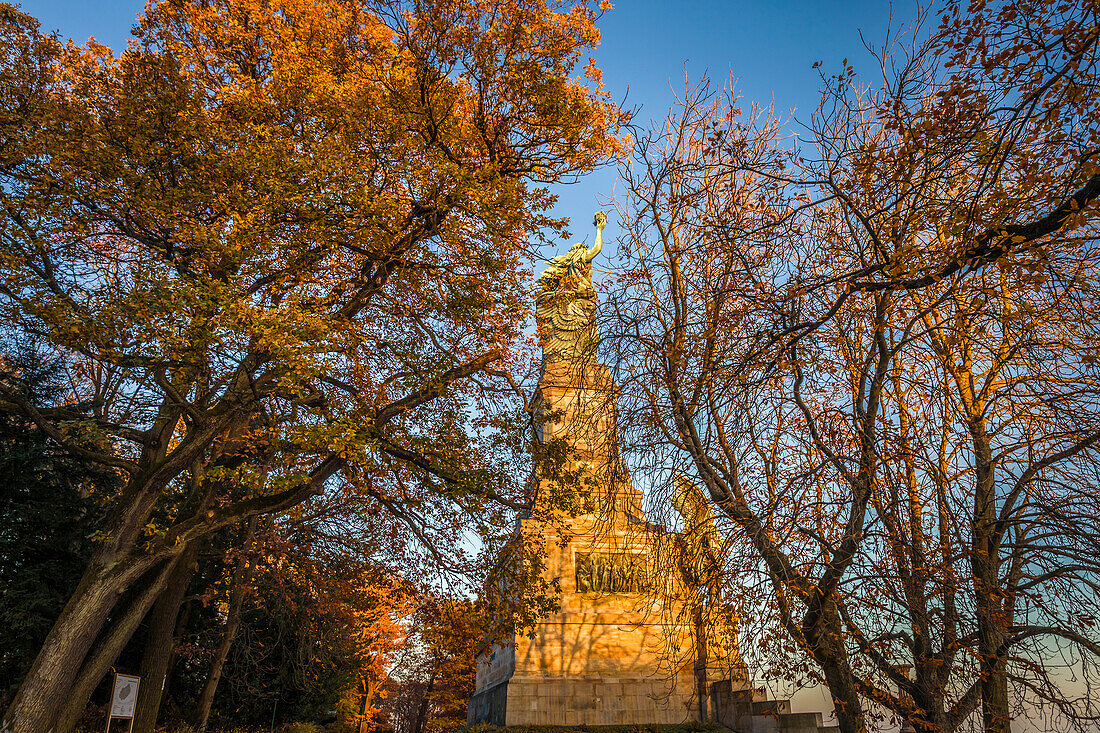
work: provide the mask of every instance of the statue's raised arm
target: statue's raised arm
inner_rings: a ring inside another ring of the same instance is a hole
[[[603,238],[602,233],[607,221],[606,215],[603,211],[599,211],[594,215],[593,224],[597,230],[595,242],[593,246],[587,253],[586,261],[590,263],[601,251],[603,243]]]

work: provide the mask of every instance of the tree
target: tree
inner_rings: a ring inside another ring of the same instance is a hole
[[[396,733],[439,733],[463,727],[466,721],[466,707],[474,691],[476,655],[483,642],[484,617],[476,603],[455,598],[430,598],[424,598],[409,622],[410,632],[405,645],[395,659],[395,677],[390,694],[385,703],[389,724]]]
[[[183,662],[180,681],[171,692],[178,708],[193,725],[259,725],[271,722],[273,714],[282,720],[322,720],[333,708],[343,708],[347,721],[371,720],[378,699],[357,699],[359,691],[377,695],[387,665],[403,641],[402,621],[416,600],[412,587],[378,560],[383,559],[372,545],[330,536],[324,526],[329,520],[312,511],[279,519],[267,530],[258,530],[246,552],[233,541],[233,556],[223,563],[221,575],[186,628],[188,654]],[[357,710],[345,709],[350,702]]]
[[[66,455],[25,417],[11,413],[0,415],[0,517],[0,624],[8,638],[0,655],[0,698],[7,699],[22,679],[61,608],[78,581],[93,547],[91,537],[120,482],[115,471]],[[10,353],[0,357],[0,377],[9,388],[19,390],[31,404],[42,410],[54,408],[61,389],[57,382],[58,370],[30,348],[16,344]],[[95,436],[85,431],[78,438],[93,445]]]
[[[879,92],[857,90],[851,67],[832,81],[812,125],[818,154],[801,165],[802,183],[840,211],[838,236],[864,241],[857,257],[843,262],[847,272],[826,263],[805,286],[842,279],[849,285],[793,331],[795,336],[831,315],[851,293],[902,289],[920,291],[923,308],[945,296],[940,283],[963,290],[950,297],[987,304],[994,328],[974,336],[979,341],[994,340],[1015,358],[1025,342],[1009,334],[1022,321],[1020,310],[1034,304],[1015,294],[1016,313],[995,307],[1007,298],[991,298],[989,265],[996,264],[1001,289],[1026,287],[1049,272],[1093,282],[1088,264],[1079,269],[1066,263],[1090,263],[1096,216],[1098,131],[1096,127],[1097,51],[1100,28],[1094,9],[1085,4],[973,4],[964,11],[960,4],[948,4],[930,40],[909,45],[900,36],[876,51],[885,82]],[[1007,730],[1010,716],[1003,664],[1003,614],[1012,604],[1001,607],[999,543],[1023,486],[998,496],[990,440],[977,413],[961,418],[974,439],[975,500],[969,517],[971,576],[975,583],[981,636],[982,709],[987,730]],[[1067,441],[1046,455],[1054,463],[1091,450],[1090,418],[1075,437],[1046,428],[1025,444],[1037,454],[1017,465],[1025,484],[1033,480],[1032,458],[1044,469],[1059,470],[1040,458],[1059,434]],[[983,364],[986,394],[968,396],[958,380],[956,396],[966,404],[984,403],[1001,388],[1005,373],[1021,367],[995,356]],[[937,344],[949,374],[976,356],[963,340]],[[1058,339],[1057,358],[1075,362],[1080,345]],[[1052,298],[1066,305],[1077,287],[1062,281]],[[1012,394],[1013,410],[1032,404],[1031,397]],[[1018,426],[1002,422],[999,429],[1010,435]],[[1062,388],[1054,379],[1043,385],[1059,394]],[[1003,456],[1015,464],[1019,453]]]
[[[807,151],[782,144],[780,125],[764,111],[743,115],[731,90],[690,89],[664,128],[638,136],[622,204],[624,260],[604,338],[623,385],[622,420],[637,463],[650,469],[657,485],[683,469],[705,488],[727,522],[730,579],[766,594],[742,616],[770,616],[790,640],[771,647],[784,654],[791,643],[812,661],[831,691],[842,731],[866,730],[868,716],[883,708],[925,730],[955,730],[980,704],[986,730],[1006,730],[1011,715],[1009,680],[1022,700],[1053,703],[1070,719],[1089,720],[1091,707],[1058,691],[1043,638],[1064,640],[1086,667],[1099,647],[1080,619],[1094,616],[1097,565],[1075,548],[1095,544],[1097,499],[1088,489],[1097,461],[1091,347],[1095,285],[1094,114],[1065,116],[1077,103],[1094,104],[1096,23],[1090,10],[1073,6],[980,6],[965,20],[953,4],[930,42],[880,51],[885,81],[881,92],[858,88],[851,68],[829,82]],[[1057,47],[1067,54],[1029,72],[1026,65]],[[1053,19],[1069,17],[1064,44]],[[961,70],[940,77],[949,54]],[[782,666],[797,675],[798,656]]]
[[[1032,704],[1049,704],[1071,719],[1092,717],[1096,712],[1065,695],[1048,664],[1052,646],[1088,665],[1100,649],[1088,621],[1099,603],[1094,590],[1100,567],[1088,550],[1100,533],[1094,518],[1098,501],[1091,488],[1097,465],[1096,443],[1100,440],[1100,425],[1090,344],[1099,325],[1089,305],[1096,293],[1096,259],[1052,258],[1044,271],[1052,282],[1001,268],[955,290],[937,306],[920,309],[946,394],[945,411],[966,441],[951,442],[958,453],[969,447],[970,458],[958,479],[969,483],[969,493],[954,498],[954,515],[964,519],[970,535],[956,538],[952,544],[968,548],[969,573],[974,595],[976,622],[972,644],[978,651],[981,695],[987,727],[1004,726],[1011,717],[1009,682]],[[956,466],[941,465],[941,483]]]
[[[198,701],[198,708],[195,714],[196,730],[202,733],[206,731],[209,720],[214,697],[219,683],[224,665],[237,634],[241,619],[242,610],[248,594],[256,563],[255,559],[243,556],[238,559],[230,579],[226,604],[225,625],[221,639],[216,647],[208,674]],[[256,517],[252,517],[245,532],[245,543],[250,542],[256,531]]]
[[[785,180],[811,200],[838,205],[868,243],[863,261],[848,263],[849,270],[826,268],[810,286],[840,277],[850,285],[830,302],[832,308],[851,293],[926,288],[956,274],[975,274],[988,264],[1006,260],[1018,267],[1034,267],[1050,254],[1077,250],[1088,241],[1100,187],[1097,153],[1100,143],[1097,121],[1100,26],[1094,8],[1085,3],[947,2],[937,27],[924,39],[929,9],[919,9],[914,23],[890,35],[882,47],[870,48],[883,81],[879,87],[861,87],[850,64],[836,77],[826,78],[821,104],[810,124],[813,150],[805,150]]]
[[[8,409],[23,411],[57,446],[123,473],[125,484],[83,578],[63,610],[3,721],[16,732],[51,729],[87,655],[120,595],[151,575],[166,576],[190,543],[260,513],[278,512],[322,492],[336,475],[351,468],[369,478],[359,484],[401,514],[399,486],[418,481],[474,511],[481,502],[522,502],[522,492],[494,474],[471,429],[473,413],[493,411],[477,375],[509,365],[522,310],[520,257],[529,233],[562,226],[542,215],[551,200],[543,185],[598,164],[618,143],[609,131],[621,118],[596,85],[592,67],[580,80],[571,77],[582,50],[596,42],[595,11],[585,3],[553,4],[537,0],[441,3],[345,2],[213,3],[170,0],[154,6],[139,20],[131,46],[117,58],[100,45],[67,46],[38,33],[35,21],[7,7],[3,14],[3,157],[0,307],[7,325],[48,345],[64,363],[77,402],[91,404],[89,424],[113,442],[111,454],[82,446],[71,437],[72,408],[41,411],[11,388],[0,394]]]
[[[768,145],[775,128],[766,118],[760,132],[737,125],[733,96],[714,95],[704,86],[688,96],[681,115],[655,133],[637,138],[634,167],[624,173],[631,206],[624,211],[625,287],[615,295],[606,333],[623,383],[626,444],[654,452],[658,475],[682,468],[698,481],[752,549],[770,584],[775,612],[784,629],[818,665],[829,687],[842,731],[866,730],[851,651],[845,643],[841,610],[842,584],[860,549],[877,463],[882,391],[891,355],[882,337],[890,294],[872,294],[842,340],[846,349],[829,362],[818,352],[809,357],[791,351],[753,356],[754,342],[777,304],[761,302],[789,274],[790,235],[782,187],[775,182],[785,156]],[[837,372],[836,385],[807,374],[810,363]],[[829,441],[838,438],[848,450],[841,457]],[[837,412],[847,402],[847,422]],[[760,612],[748,607],[746,617]]]

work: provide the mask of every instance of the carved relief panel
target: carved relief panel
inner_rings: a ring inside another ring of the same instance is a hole
[[[575,580],[577,593],[642,593],[649,590],[649,580],[645,570],[644,556],[638,553],[578,553],[575,558]]]

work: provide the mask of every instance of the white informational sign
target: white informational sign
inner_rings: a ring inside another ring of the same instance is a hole
[[[109,717],[116,718],[133,718],[141,677],[116,674]]]

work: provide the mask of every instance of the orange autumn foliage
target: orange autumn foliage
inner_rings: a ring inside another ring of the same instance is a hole
[[[127,49],[117,56],[100,44],[66,45],[39,33],[36,21],[6,5],[0,13],[0,125],[5,143],[0,154],[0,313],[13,334],[31,338],[65,362],[84,424],[106,436],[111,452],[94,452],[66,438],[76,411],[35,411],[15,388],[0,384],[2,408],[28,414],[54,441],[85,458],[112,466],[126,479],[101,545],[2,723],[17,731],[49,730],[68,691],[120,595],[147,579],[152,589],[190,543],[256,513],[281,511],[323,491],[344,470],[355,474],[356,485],[399,514],[409,485],[471,509],[523,496],[495,471],[473,428],[490,428],[500,404],[490,384],[522,354],[514,347],[524,312],[522,260],[530,237],[563,225],[547,217],[549,183],[589,170],[622,147],[615,128],[625,119],[600,89],[596,69],[576,70],[598,38],[591,4],[553,0],[473,0],[351,3],[338,0],[169,0],[148,6]]]

